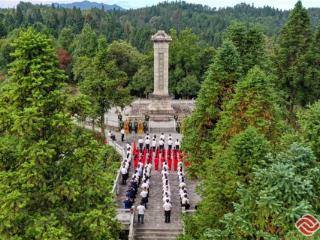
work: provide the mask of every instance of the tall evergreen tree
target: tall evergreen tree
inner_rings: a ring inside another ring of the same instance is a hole
[[[118,229],[113,206],[113,199],[110,193],[114,167],[113,159],[118,160],[112,149],[98,144],[91,135],[75,128],[66,109],[67,96],[64,90],[63,82],[65,78],[63,73],[58,67],[58,62],[50,39],[46,36],[31,29],[20,34],[18,38],[12,43],[14,60],[10,65],[8,78],[0,89],[0,222],[0,239],[46,239],[50,240],[59,239],[118,239]]]
[[[319,123],[320,115],[320,101],[315,102],[312,106],[311,104],[306,110],[300,112],[298,116],[299,116],[299,124],[301,128],[300,130],[301,130],[302,135],[307,143],[311,146],[319,162],[320,162],[320,133],[319,135],[320,129],[320,121]]]
[[[220,113],[223,109],[223,102],[229,100],[234,92],[234,86],[241,76],[240,60],[239,55],[234,45],[227,40],[220,49],[219,48],[214,59],[214,63],[210,66],[206,74],[206,78],[202,84],[196,103],[195,109],[191,116],[185,120],[183,128],[183,148],[192,164],[190,169],[194,171],[200,171],[205,158],[210,156],[210,145],[212,141],[211,133],[220,118]]]
[[[226,38],[233,42],[239,52],[243,70],[245,74],[252,68],[256,65],[262,67],[265,63],[266,59],[265,52],[265,41],[263,33],[257,26],[241,23],[236,22],[229,26],[226,33]]]
[[[98,39],[96,33],[92,29],[89,24],[85,24],[80,34],[77,35],[74,39],[74,41],[72,45],[74,58],[76,59],[83,56],[92,57],[95,55],[97,49],[98,43]]]
[[[199,190],[203,198],[198,207],[196,214],[186,221],[186,234],[191,236],[195,239],[203,239],[206,229],[222,226],[220,221],[223,215],[233,210],[233,203],[239,201],[239,194],[237,191],[240,185],[248,186],[250,180],[253,179],[253,169],[264,165],[269,148],[269,143],[261,133],[260,135],[254,127],[248,127],[246,130],[233,137],[225,150],[221,149],[216,149],[209,160],[206,163],[206,172],[205,176],[202,180],[201,187]]]
[[[320,169],[311,150],[295,142],[288,151],[282,152],[274,157],[270,155],[268,160],[271,164],[262,168],[257,168],[254,172],[254,177],[250,183],[249,187],[241,186],[238,192],[240,197],[240,201],[234,204],[234,211],[224,215],[221,228],[209,229],[205,234],[210,239],[234,239],[238,240],[247,239],[305,239],[295,227],[295,222],[304,215],[308,213],[318,217],[319,209],[319,180]],[[320,238],[320,231],[307,238],[315,240]]]
[[[227,145],[230,138],[246,129],[248,126],[252,126],[259,130],[259,132],[264,134],[268,140],[275,141],[281,132],[281,112],[278,104],[279,100],[271,80],[258,66],[249,71],[246,77],[241,81],[237,83],[234,96],[229,102],[226,102],[225,109],[221,114],[220,120],[214,130],[214,139],[218,145]]]
[[[277,51],[276,61],[275,63],[277,67],[277,72],[279,79],[279,87],[285,91],[287,95],[288,109],[291,115],[289,119],[292,119],[295,105],[303,105],[307,103],[309,99],[309,91],[312,90],[309,86],[311,86],[306,74],[308,67],[306,63],[306,56],[312,41],[312,34],[310,20],[307,10],[302,5],[301,1],[298,1],[291,13],[287,22],[281,32],[279,40],[279,47]]]

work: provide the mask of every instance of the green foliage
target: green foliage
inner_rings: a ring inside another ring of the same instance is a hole
[[[65,77],[62,71],[58,69],[58,62],[51,42],[48,37],[31,29],[20,33],[12,43],[14,60],[10,65],[7,81],[1,85],[0,104],[0,219],[0,239],[7,239],[101,239],[118,239],[118,224],[115,219],[115,213],[113,205],[113,197],[110,193],[115,172],[115,161],[120,160],[111,148],[97,143],[90,134],[74,126],[67,110],[67,97],[63,84]]]
[[[263,33],[257,26],[253,25],[246,25],[243,23],[236,23],[231,24],[227,30],[226,34],[226,38],[233,42],[237,49],[240,55],[241,63],[244,73],[246,73],[252,68],[256,65],[263,67],[266,61],[265,52],[265,48],[264,37]]]
[[[318,101],[312,105],[306,110],[305,111],[301,111],[299,115],[299,122],[301,127],[301,131],[302,135],[306,141],[310,144],[313,150],[319,161],[320,161],[320,121],[319,123],[320,115],[320,102]]]
[[[320,173],[320,169],[311,150],[298,144],[293,144],[289,150],[269,159],[271,163],[268,167],[259,169],[255,171],[254,176],[248,188],[240,187],[239,191],[240,201],[234,204],[234,212],[226,214],[221,222],[223,226],[219,229],[209,230],[210,239],[246,239],[250,238],[259,239],[302,239],[301,233],[298,232],[294,225],[297,220],[306,213],[313,214],[316,216],[319,206],[316,200],[319,193],[319,181],[316,176]],[[316,233],[313,239],[317,239],[320,235]]]
[[[121,65],[127,63],[120,61],[123,59],[114,58],[116,52],[114,46],[110,45],[107,49],[100,48],[92,60],[87,57],[83,57],[79,59],[81,64],[77,69],[76,76],[82,76],[83,80],[80,84],[80,90],[87,98],[90,103],[90,107],[91,109],[89,115],[94,118],[98,117],[100,118],[101,132],[104,139],[105,135],[105,123],[104,125],[105,114],[111,107],[116,106],[123,107],[132,101],[129,94],[127,73],[121,70],[126,66]],[[81,67],[83,63],[85,67]]]
[[[306,10],[302,5],[301,1],[298,1],[291,13],[287,22],[281,31],[279,39],[279,47],[277,51],[277,59],[275,63],[279,79],[278,83],[279,87],[285,91],[287,95],[287,100],[290,113],[293,113],[295,105],[306,105],[310,100],[309,93],[312,92],[312,87],[313,83],[307,77],[307,73],[308,65],[306,60],[308,51],[312,41],[312,35],[310,19]]]
[[[190,222],[187,222],[187,234],[197,239],[201,239],[203,232],[208,228],[219,227],[220,225],[219,221],[223,215],[234,209],[232,203],[237,201],[239,199],[239,195],[237,192],[239,185],[243,185],[247,186],[254,176],[253,175],[253,169],[265,165],[266,156],[270,148],[269,143],[255,128],[249,127],[249,128],[232,138],[228,147],[224,150],[221,148],[215,146],[213,155],[206,163],[206,174],[203,180],[200,190],[201,195],[206,197],[201,202],[195,215]]]
[[[75,59],[86,56],[87,57],[93,57],[95,54],[97,49],[98,43],[97,35],[96,34],[88,24],[85,24],[80,34],[79,34],[74,38],[74,42],[72,43],[73,55]]]
[[[195,97],[200,87],[202,73],[206,71],[208,66],[204,63],[209,63],[210,59],[212,59],[212,54],[205,54],[206,50],[203,46],[200,45],[199,38],[190,29],[186,29],[182,31],[178,34],[173,28],[170,32],[172,39],[172,43],[170,44],[169,59],[169,71],[170,79],[169,83],[171,91],[175,97]],[[184,87],[188,87],[185,90]],[[209,60],[204,59],[205,57]]]
[[[58,42],[60,46],[61,47],[69,51],[71,51],[71,45],[74,39],[74,34],[71,28],[67,28],[67,27],[62,29],[59,35]]]
[[[131,82],[129,84],[130,93],[135,96],[142,97],[148,96],[153,90],[153,77],[154,79],[153,72],[153,52],[149,52],[149,53],[143,56],[141,63],[142,63],[138,70],[133,77]]]
[[[239,55],[235,47],[232,43],[227,41],[223,45],[217,52],[213,62],[206,73],[206,77],[202,84],[198,97],[196,101],[196,106],[194,112],[185,120],[183,128],[183,148],[188,155],[188,160],[192,163],[190,169],[195,172],[201,170],[202,164],[205,158],[211,155],[211,151],[209,146],[212,142],[211,129],[215,129],[214,128],[220,118],[220,113],[223,109],[223,102],[230,99],[234,91],[234,86],[241,76],[241,72]]]
[[[114,41],[108,46],[107,53],[103,56],[106,57],[106,62],[114,61],[116,65],[119,70],[125,72],[128,78],[128,81],[131,82],[133,77],[138,70],[140,63],[141,65],[142,55],[137,49],[131,46],[131,45],[124,41]],[[101,51],[106,51],[106,49],[101,49]]]
[[[244,130],[249,126],[253,126],[266,136],[268,140],[275,142],[279,136],[282,130],[280,123],[281,119],[281,111],[278,104],[279,100],[271,80],[258,66],[252,69],[242,81],[238,82],[235,88],[235,93],[232,99],[225,104],[225,110],[221,114],[221,118],[213,132],[214,138],[217,144],[226,145],[231,137],[239,133]]]

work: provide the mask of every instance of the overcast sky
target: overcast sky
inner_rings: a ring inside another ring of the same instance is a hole
[[[262,6],[267,5],[278,8],[285,9],[291,9],[294,5],[297,0],[248,0],[190,0],[186,0],[186,2],[197,3],[219,8],[220,7],[233,6],[239,3],[244,2],[251,4],[252,2],[256,6]],[[107,3],[108,4],[118,4],[123,7],[128,8],[135,8],[157,4],[159,2],[163,2],[163,0],[91,0],[91,1]],[[83,0],[30,0],[28,1],[35,3],[44,3],[59,2],[63,3],[81,1]],[[16,5],[20,0],[0,0],[0,7],[4,8],[8,7],[12,7]],[[320,0],[303,0],[303,5],[308,8],[311,7],[320,7]],[[24,0],[25,1],[29,0]]]

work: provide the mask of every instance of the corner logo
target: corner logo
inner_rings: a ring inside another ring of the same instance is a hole
[[[296,228],[304,235],[307,236],[312,236],[319,228],[320,230],[320,222],[313,216],[309,214],[306,214],[295,223]]]

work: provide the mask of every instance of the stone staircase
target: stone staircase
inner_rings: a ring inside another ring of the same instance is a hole
[[[147,209],[145,213],[144,224],[137,224],[137,219],[134,225],[135,231],[135,240],[171,240],[175,239],[182,231],[182,224],[181,213],[180,200],[178,194],[178,175],[174,172],[170,172],[169,177],[169,181],[171,189],[172,210],[171,215],[171,223],[164,223],[164,217],[162,195],[162,181],[161,172],[152,170],[151,174],[150,183],[150,188],[149,201],[147,205]],[[141,198],[137,198],[135,203],[139,203],[140,199]]]

